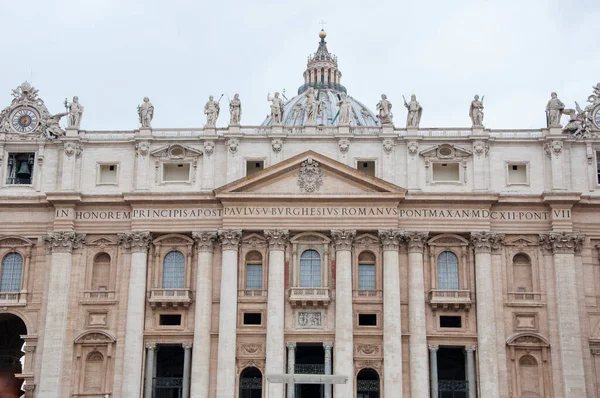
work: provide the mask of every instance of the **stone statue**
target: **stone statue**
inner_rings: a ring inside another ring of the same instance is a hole
[[[150,103],[148,97],[144,97],[142,105],[138,107],[139,120],[141,128],[151,128],[151,122],[153,118],[154,110],[152,103]]]
[[[46,122],[46,126],[44,132],[47,138],[52,139],[59,137],[64,135],[64,131],[61,128],[59,124],[61,118],[68,115],[70,113],[59,113],[54,115],[50,115]]]
[[[387,99],[387,95],[383,94],[382,93],[380,102],[375,106],[378,112],[377,116],[381,124],[393,124],[392,117],[393,119],[393,114],[391,113],[392,105]]]
[[[270,92],[267,96],[267,100],[271,102],[271,115],[273,124],[281,125],[284,111],[283,100],[279,97],[279,93],[275,92],[273,97],[271,97]]]
[[[78,101],[78,96],[74,96],[72,102],[68,106],[68,128],[79,129],[84,109],[82,105]]]
[[[409,103],[405,101],[404,102],[405,107],[408,109],[408,113],[407,118],[406,127],[419,127],[423,109],[419,103],[416,99],[416,95],[413,94]]]
[[[316,125],[317,118],[320,111],[321,103],[318,98],[318,94],[315,94],[314,88],[310,87],[307,91],[306,98],[306,118],[307,116],[306,125]]]
[[[483,102],[483,96],[480,100],[478,95],[474,95],[474,99],[471,103],[469,111],[469,115],[472,121],[473,127],[483,127],[483,116],[484,118],[483,109],[484,109]]]
[[[216,122],[218,118],[220,111],[219,103],[216,101],[214,101],[214,98],[211,94],[208,101],[205,105],[204,110],[205,115],[206,113],[207,121],[205,127],[210,127],[214,128],[216,126]]]
[[[547,127],[562,127],[560,122],[565,106],[563,102],[558,99],[556,91],[551,93],[551,98],[548,102],[546,107],[546,111]]]
[[[238,125],[240,124],[242,108],[241,107],[241,102],[239,98],[239,94],[235,94],[233,100],[231,100],[229,104],[230,116],[230,125]]]
[[[562,112],[565,114],[571,116],[569,121],[564,128],[563,131],[572,134],[575,139],[590,138],[593,136],[591,129],[591,121],[587,109],[582,110],[579,104],[575,101],[576,109],[564,109]]]
[[[347,93],[342,92],[340,101],[338,103],[339,111],[338,115],[339,121],[339,125],[350,125],[351,107],[351,102],[347,98]]]

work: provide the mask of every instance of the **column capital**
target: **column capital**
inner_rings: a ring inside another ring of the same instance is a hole
[[[208,230],[210,231],[193,231],[192,236],[196,243],[196,247],[198,252],[213,252],[214,244],[218,237],[217,231]]]
[[[503,244],[504,236],[503,234],[494,233],[489,231],[479,231],[475,232],[471,232],[470,238],[471,242],[474,247],[476,253],[490,253],[499,249],[501,244]]]
[[[282,251],[284,250],[289,238],[289,231],[280,229],[267,229],[263,231],[269,245],[269,250],[276,251]]]
[[[182,346],[184,350],[191,350],[193,346],[193,343],[183,343]]]
[[[157,347],[156,343],[146,343],[145,346],[146,349],[151,350],[156,350]]]
[[[551,232],[547,234],[541,234],[539,238],[541,244],[544,250],[550,251],[554,254],[563,253],[578,253],[580,250],[585,240],[585,236],[580,234],[567,232]]]
[[[407,244],[408,248],[408,252],[415,252],[422,253],[428,238],[429,232],[413,231],[406,231],[403,233],[403,237]]]
[[[297,343],[295,342],[286,342],[286,346],[288,350],[295,350],[296,348]]]
[[[402,230],[391,228],[389,229],[380,229],[378,232],[382,247],[384,251],[398,251],[400,242],[403,238]]]
[[[595,356],[600,356],[600,349],[594,348],[591,349],[591,354]]]
[[[217,232],[222,245],[223,250],[232,250],[237,251],[242,234],[242,229],[221,229]]]
[[[466,345],[465,347],[465,351],[467,352],[471,352],[471,353],[476,351],[477,347],[476,345]]]
[[[78,233],[74,231],[52,231],[41,237],[46,244],[48,250],[54,253],[63,252],[71,253],[75,249],[80,248],[85,241],[86,235]]]
[[[330,352],[334,346],[334,342],[323,342],[323,346],[326,351],[329,350]]]
[[[334,241],[335,247],[337,251],[347,251],[351,250],[354,239],[356,234],[356,230],[350,229],[335,229],[331,230],[331,234]]]
[[[152,241],[152,234],[148,231],[133,231],[131,232],[121,233],[117,235],[119,241],[123,246],[123,248],[128,249],[132,252],[139,252],[146,253]]]
[[[430,352],[437,352],[439,348],[439,345],[435,344],[429,344],[428,347]]]

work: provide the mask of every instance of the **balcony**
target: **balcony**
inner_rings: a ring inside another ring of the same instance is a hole
[[[330,300],[330,293],[329,288],[325,287],[315,288],[311,288],[291,287],[289,290],[289,299],[292,307],[328,307]]]
[[[539,292],[508,292],[508,301],[506,305],[512,307],[541,307],[545,305],[542,301],[542,294]]]
[[[151,289],[149,301],[152,308],[161,307],[177,307],[181,306],[185,308],[188,308],[192,300],[191,295],[191,290],[186,288],[180,289]]]
[[[435,289],[430,291],[430,304],[433,310],[443,310],[450,309],[455,310],[462,309],[469,310],[472,304],[470,292],[469,290],[439,290]]]
[[[382,303],[383,299],[383,290],[353,290],[353,298],[354,302]]]
[[[297,374],[325,374],[325,365],[323,364],[295,364],[294,367],[294,373]]]
[[[111,303],[115,301],[115,290],[85,290],[83,293],[82,304]]]
[[[24,306],[27,304],[26,297],[26,293],[16,292],[0,292],[0,306]]]
[[[267,290],[261,289],[242,289],[238,291],[238,300],[242,302],[267,302]]]

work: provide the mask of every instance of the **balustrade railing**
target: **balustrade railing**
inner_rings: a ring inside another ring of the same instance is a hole
[[[330,295],[329,288],[309,288],[293,287],[289,289],[289,299],[292,306],[304,306],[308,305],[317,306],[319,305],[326,306],[329,304],[330,299]]]
[[[438,393],[439,398],[467,398],[468,394],[468,382],[460,380],[438,380]]]
[[[239,296],[242,297],[260,297],[267,296],[267,290],[261,289],[242,289],[244,290],[239,290]]]
[[[21,299],[26,297],[21,297],[21,293],[19,292],[0,292],[0,304],[3,305],[17,304],[20,303]]]
[[[113,290],[87,290],[82,293],[85,300],[101,300],[114,299],[115,295],[115,291]]]
[[[329,296],[329,288],[309,288],[294,287],[290,288],[290,296]]]
[[[435,289],[430,291],[430,297],[432,301],[439,300],[443,301],[449,299],[453,301],[470,301],[470,290],[447,290]]]
[[[353,296],[356,297],[382,297],[382,290],[353,290]]]
[[[191,302],[191,290],[186,288],[181,289],[152,289],[150,295],[149,301],[151,306],[155,306],[158,304],[165,305],[179,305],[188,306]]]
[[[181,389],[183,386],[183,378],[173,377],[155,377],[153,380],[153,389]]]
[[[539,292],[510,292],[508,293],[509,297],[509,301],[537,301],[541,300],[541,293]]]
[[[325,369],[324,364],[295,364],[294,371],[297,374],[325,374]]]

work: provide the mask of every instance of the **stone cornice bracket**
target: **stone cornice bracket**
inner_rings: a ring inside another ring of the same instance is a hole
[[[270,230],[264,230],[264,234],[268,242],[270,250],[277,250],[282,251],[284,250],[289,238],[289,230],[268,229]]]
[[[408,248],[408,252],[415,252],[422,253],[428,238],[429,234],[428,232],[414,231],[406,231],[403,233],[403,237],[407,244]]]
[[[43,236],[43,240],[46,244],[48,250],[54,253],[63,252],[67,252],[69,253],[76,249],[80,248],[85,241],[86,235],[78,233],[74,231],[55,231],[53,232],[49,232],[47,235]]]
[[[344,229],[334,229],[336,230],[331,230],[331,234],[335,245],[336,250],[341,251],[350,251],[352,247],[352,244],[356,235],[356,230]]]
[[[192,231],[192,237],[196,243],[196,247],[198,252],[213,252],[214,247],[214,243],[215,243],[218,237],[217,231]]]
[[[391,228],[393,229],[380,229],[378,232],[382,247],[384,251],[398,251],[400,243],[403,238],[402,230]]]
[[[237,251],[242,234],[242,229],[222,229],[218,231],[218,235],[222,245],[222,250],[233,250]]]
[[[118,237],[118,241],[122,244],[124,249],[128,249],[132,252],[147,252],[150,245],[152,241],[152,234],[148,231],[133,231],[131,232],[121,233],[117,235]]]
[[[490,253],[499,249],[504,240],[504,235],[487,231],[480,231],[476,232],[471,232],[470,240],[475,250],[475,253]]]
[[[541,234],[539,238],[542,246],[544,250],[550,251],[554,254],[562,253],[563,254],[578,253],[580,250],[585,240],[585,236],[580,234],[568,232],[551,232],[547,234]]]

